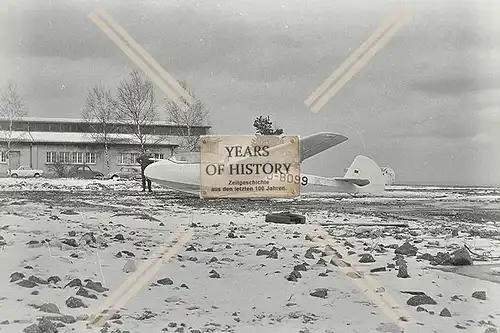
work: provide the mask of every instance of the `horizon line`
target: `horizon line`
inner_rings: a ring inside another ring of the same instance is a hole
[[[434,186],[447,187],[445,186],[452,187],[500,187],[500,183],[492,183],[488,184],[482,183],[472,183],[470,182],[466,183],[462,183],[450,181],[445,181],[441,182],[435,181],[434,182],[430,181],[400,181],[402,182],[397,182],[393,184],[387,186]]]

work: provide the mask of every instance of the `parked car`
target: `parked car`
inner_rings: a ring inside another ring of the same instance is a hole
[[[128,179],[133,180],[140,179],[141,177],[141,173],[140,168],[136,167],[122,167],[119,171],[112,173],[109,174],[105,177],[108,179]]]
[[[70,170],[69,175],[69,176],[74,178],[95,179],[103,179],[105,175],[101,172],[92,170],[89,165],[76,165]]]
[[[10,171],[10,176],[14,178],[21,177],[32,177],[37,178],[42,176],[44,172],[42,171],[44,170],[33,169],[29,166],[19,166],[18,169]]]

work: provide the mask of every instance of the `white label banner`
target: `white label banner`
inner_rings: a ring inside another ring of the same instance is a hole
[[[300,189],[299,136],[236,135],[210,135],[201,137],[200,194],[201,198],[241,198],[245,197],[258,198],[281,197],[295,197],[299,195]]]

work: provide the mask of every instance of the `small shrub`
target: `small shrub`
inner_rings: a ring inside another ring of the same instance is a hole
[[[69,176],[70,170],[70,165],[57,161],[49,166],[48,168],[49,172],[53,174],[55,178],[66,178]]]

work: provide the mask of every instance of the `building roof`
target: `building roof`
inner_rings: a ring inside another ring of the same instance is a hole
[[[21,117],[23,118],[16,119],[15,122],[42,122],[47,123],[45,122],[56,123],[87,123],[86,119],[78,118],[57,118],[35,117]],[[158,125],[167,126],[180,126],[177,124],[164,120],[157,121],[151,122],[151,126],[152,125],[160,126]],[[9,119],[4,118],[0,118],[0,121],[9,121]],[[211,127],[209,126],[192,126],[195,127]],[[127,122],[120,122],[120,124],[127,124]],[[97,121],[92,123],[98,123]]]
[[[68,144],[87,143],[85,144],[97,143],[96,139],[87,133],[57,132],[31,132],[13,131],[11,137],[14,142],[50,143]],[[146,135],[146,144],[153,144],[169,146],[179,146],[181,137],[173,136]],[[138,138],[132,134],[109,134],[113,141],[111,144],[123,144],[136,145],[140,144]],[[6,142],[9,136],[9,131],[0,131],[0,141]]]

